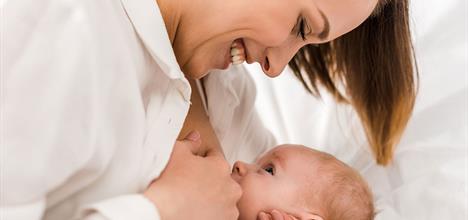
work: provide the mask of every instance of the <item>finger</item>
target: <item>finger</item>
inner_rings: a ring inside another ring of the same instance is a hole
[[[293,215],[280,210],[272,210],[271,213],[273,220],[297,220],[300,218],[298,218]]]
[[[273,220],[287,220],[285,219],[283,214],[276,210],[272,210],[271,214],[273,218]]]
[[[272,220],[272,219],[271,215],[268,214],[264,212],[260,212],[258,215],[258,218],[256,219],[261,220]]]

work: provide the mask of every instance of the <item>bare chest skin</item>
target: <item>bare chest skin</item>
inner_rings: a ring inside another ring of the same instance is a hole
[[[193,80],[189,80],[192,88],[191,105],[188,114],[186,118],[182,129],[178,137],[179,140],[184,138],[187,134],[194,130],[198,131],[201,135],[202,143],[202,156],[207,152],[213,150],[222,152],[222,147],[221,149],[220,143],[217,137],[206,113],[204,109],[200,93],[195,83]]]

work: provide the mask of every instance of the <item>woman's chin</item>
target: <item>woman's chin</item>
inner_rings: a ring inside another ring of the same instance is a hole
[[[229,56],[229,59],[216,60],[216,62],[213,62],[209,64],[205,63],[205,65],[199,65],[193,64],[196,62],[188,63],[189,64],[183,66],[182,70],[186,77],[188,78],[195,79],[199,79],[207,75],[209,72],[217,70],[224,70],[228,69],[231,65],[231,61]],[[209,60],[204,60],[207,61],[211,61]]]
[[[202,76],[197,78],[201,78],[212,72],[223,70],[224,70],[228,69],[231,65],[231,62],[228,62],[228,63],[220,65],[218,65],[206,70],[205,72],[204,70],[204,74],[195,74],[199,76],[201,75]]]
[[[214,64],[210,70],[225,70],[229,68],[231,64],[231,60],[229,56],[228,58],[218,61],[215,65]]]

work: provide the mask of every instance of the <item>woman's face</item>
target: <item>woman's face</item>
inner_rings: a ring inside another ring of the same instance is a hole
[[[184,6],[187,10],[183,15],[174,42],[174,49],[179,63],[184,73],[193,78],[200,78],[213,69],[226,69],[231,62],[230,51],[233,42],[237,39],[244,50],[247,63],[259,62],[266,75],[273,77],[279,75],[298,50],[306,44],[316,44],[330,41],[354,29],[366,19],[372,12],[378,0],[231,0],[227,1],[213,0],[191,0],[191,4]]]

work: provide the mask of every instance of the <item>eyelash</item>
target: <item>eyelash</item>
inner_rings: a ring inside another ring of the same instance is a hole
[[[275,175],[275,168],[273,164],[270,164],[268,165],[263,168],[265,172],[266,172],[273,176]]]

